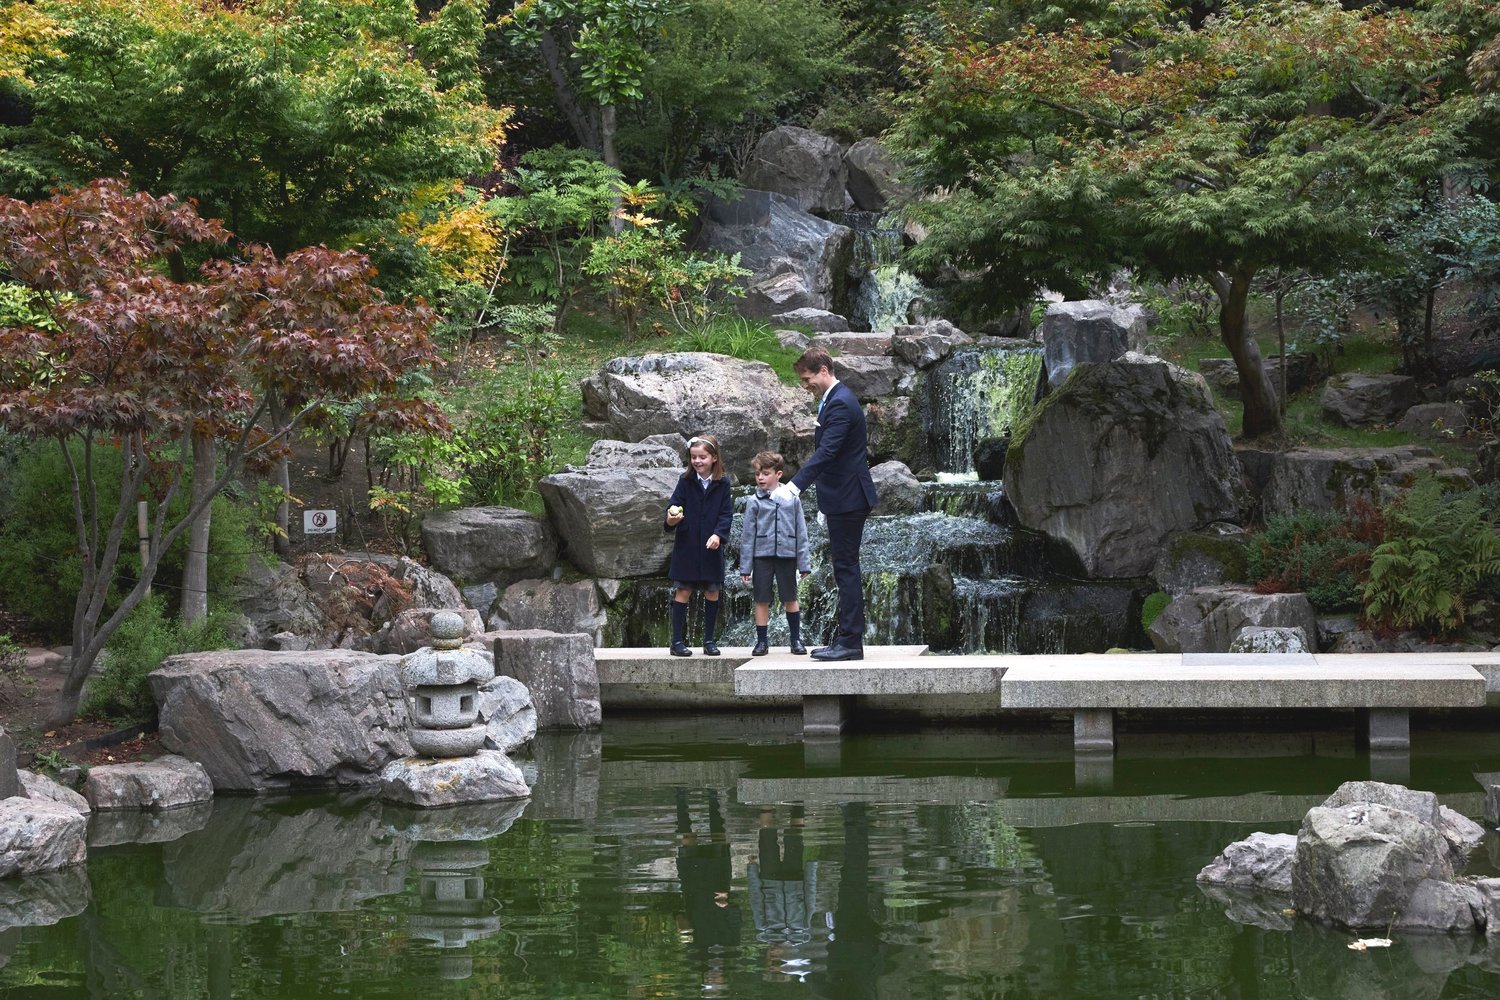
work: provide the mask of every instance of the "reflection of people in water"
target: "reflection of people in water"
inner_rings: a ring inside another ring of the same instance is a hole
[[[883,971],[884,944],[881,939],[881,925],[872,917],[870,894],[869,822],[866,803],[846,803],[842,808],[845,843],[844,860],[839,879],[838,901],[833,916],[833,933],[828,946],[826,973],[816,973],[808,979],[820,995],[841,998],[872,998],[877,996],[878,981]]]
[[[686,912],[679,917],[679,930],[691,933],[694,949],[705,954],[716,947],[726,948],[738,945],[743,919],[743,913],[729,899],[732,877],[731,854],[717,792],[708,790],[708,843],[702,843],[693,831],[686,790],[678,789],[676,798],[677,830],[681,840],[677,855],[678,873]]]
[[[752,916],[757,930],[757,939],[768,945],[767,959],[770,970],[801,979],[810,969],[801,947],[812,941],[816,918],[816,890],[817,862],[804,859],[804,808],[793,805],[783,844],[779,847],[774,811],[768,807],[760,811],[758,855],[752,857],[747,871]]]

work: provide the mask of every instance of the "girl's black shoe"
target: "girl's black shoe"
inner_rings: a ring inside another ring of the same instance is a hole
[[[715,642],[711,640],[704,641],[703,650],[704,654],[710,656],[719,656],[721,651]]]
[[[763,639],[758,639],[751,652],[751,656],[763,656],[769,654],[769,649],[768,642]]]
[[[684,657],[692,655],[692,651],[684,644],[686,642],[680,641],[674,641],[670,647],[669,651],[671,655]]]
[[[806,646],[799,640],[792,643],[790,647],[790,653],[797,655],[804,655],[808,652]]]

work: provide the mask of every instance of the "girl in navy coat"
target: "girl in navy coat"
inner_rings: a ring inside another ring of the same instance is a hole
[[[665,520],[665,530],[676,532],[669,568],[669,575],[676,589],[672,606],[672,655],[687,656],[692,654],[685,642],[687,607],[693,591],[704,591],[704,634],[703,653],[715,657],[721,652],[715,641],[715,629],[724,577],[723,540],[728,536],[732,521],[732,498],[717,440],[711,434],[690,438],[687,466],[672,495]]]

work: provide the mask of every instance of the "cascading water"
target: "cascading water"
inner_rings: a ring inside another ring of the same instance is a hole
[[[850,210],[837,214],[836,220],[854,231],[854,243],[849,272],[851,278],[849,302],[838,304],[855,329],[886,331],[913,321],[913,306],[923,299],[928,289],[918,279],[899,267],[903,236],[901,230],[892,217],[872,212]]]
[[[1004,441],[1031,412],[1043,372],[1043,357],[1040,345],[1024,344],[1016,347],[962,350],[932,368],[927,374],[921,406],[922,453],[933,458],[935,472],[962,475],[976,472],[976,455],[988,444]]]

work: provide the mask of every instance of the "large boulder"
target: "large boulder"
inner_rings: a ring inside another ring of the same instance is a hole
[[[793,200],[804,211],[822,213],[842,210],[848,205],[847,174],[842,149],[836,140],[804,128],[792,126],[781,126],[765,134],[757,143],[738,180],[744,188],[780,193]]]
[[[167,755],[154,760],[97,766],[90,769],[83,785],[83,795],[94,810],[163,810],[212,801],[214,789],[206,771],[201,764],[178,755]]]
[[[1271,834],[1256,832],[1246,839],[1232,843],[1197,875],[1197,881],[1206,884],[1228,886],[1243,889],[1290,894],[1292,890],[1292,869],[1296,853],[1297,837],[1291,834]]]
[[[1316,636],[1316,614],[1303,593],[1260,594],[1241,586],[1203,587],[1177,597],[1156,617],[1148,630],[1148,636],[1157,652],[1210,653],[1228,652],[1236,636],[1246,627],[1300,627],[1304,636]]]
[[[1204,358],[1199,363],[1199,369],[1217,394],[1224,397],[1237,400],[1241,398],[1238,369],[1232,358]],[[1318,382],[1323,376],[1323,368],[1316,354],[1303,352],[1290,355],[1287,372],[1288,394],[1294,394]],[[1279,395],[1281,388],[1281,374],[1282,360],[1280,356],[1273,355],[1263,359],[1263,366],[1273,392]]]
[[[784,326],[805,327],[810,330],[821,333],[849,331],[850,327],[849,320],[844,316],[822,308],[802,307],[771,316],[770,322]],[[814,341],[809,341],[809,347]]]
[[[1332,377],[1322,392],[1321,407],[1326,420],[1348,427],[1356,427],[1391,423],[1399,418],[1411,407],[1421,402],[1420,391],[1413,377],[1402,375],[1350,373]]]
[[[898,461],[887,461],[871,468],[871,474],[879,500],[875,513],[882,515],[911,514],[921,513],[924,506],[924,492],[921,484],[906,465]]]
[[[201,763],[218,791],[260,792],[367,785],[378,782],[380,771],[391,759],[410,755],[404,687],[399,674],[399,658],[352,651],[275,652],[246,650],[182,654],[169,658],[148,677],[159,711],[161,741],[167,749]]]
[[[1316,807],[1308,812],[1297,835],[1297,856],[1293,871],[1293,899],[1298,911],[1318,921],[1352,929],[1388,927],[1405,909],[1419,883],[1429,879],[1450,883],[1453,875],[1445,844],[1435,827],[1410,812],[1373,802],[1357,801],[1345,805]]]
[[[1180,596],[1201,587],[1244,582],[1247,575],[1247,551],[1248,533],[1242,526],[1226,523],[1215,523],[1197,531],[1181,532],[1170,536],[1166,541],[1150,574],[1162,590],[1174,596]]]
[[[487,734],[484,748],[507,754],[531,741],[537,733],[537,712],[529,691],[524,684],[512,677],[498,673],[479,687],[479,721],[486,726]],[[490,634],[490,651],[493,656],[494,634]]]
[[[587,634],[562,635],[537,629],[495,633],[495,666],[497,674],[515,678],[527,688],[535,705],[538,729],[585,729],[597,727],[602,719],[598,676],[593,644]]]
[[[925,324],[915,325],[899,325],[894,328],[891,339],[892,351],[901,359],[918,369],[925,369],[937,364],[956,350],[974,344],[974,339],[946,320],[939,319]]]
[[[0,879],[51,871],[84,862],[86,858],[86,819],[76,811],[60,803],[14,796],[0,800]]]
[[[1139,306],[1118,306],[1102,299],[1053,303],[1046,309],[1041,326],[1041,331],[1048,385],[1057,388],[1077,364],[1110,362],[1145,346],[1148,328],[1145,312]]]
[[[680,470],[684,468],[684,459],[678,449],[665,443],[630,442],[608,439],[599,439],[592,444],[584,466],[592,468],[667,468]],[[680,439],[684,448],[686,439]]]
[[[1462,437],[1469,429],[1469,415],[1461,404],[1448,402],[1417,404],[1408,409],[1397,425],[1397,429],[1422,437],[1438,440],[1444,440]]]
[[[772,368],[765,363],[706,353],[671,353],[613,359],[582,385],[585,416],[604,425],[612,436],[632,441],[667,431],[710,432],[718,438],[726,465],[738,475],[749,477],[749,461],[761,450],[774,450],[794,459],[806,449],[813,431],[813,417],[807,394],[782,384]],[[573,540],[563,531],[566,544]]]
[[[811,346],[822,348],[831,355],[845,359],[856,356],[870,358],[883,358],[888,361],[892,348],[892,332],[844,332],[821,333],[811,339]]]
[[[888,355],[866,356],[851,355],[833,358],[834,374],[852,390],[863,402],[887,398],[895,394],[905,378],[910,375],[912,370]]]
[[[473,507],[432,513],[423,518],[421,529],[423,547],[435,569],[465,585],[489,581],[503,587],[517,580],[543,575],[549,570],[557,554],[557,537],[546,519],[524,511],[503,507]]]
[[[1201,381],[1179,367],[1134,353],[1116,363],[1080,365],[1062,386],[1046,397],[1012,439],[1004,464],[1006,491],[1021,524],[1066,545],[1090,577],[1141,577],[1150,573],[1167,538],[1177,532],[1195,530],[1215,522],[1240,520],[1240,472],[1226,427]]]
[[[586,633],[595,645],[599,645],[607,618],[597,585],[593,579],[555,580],[549,579],[520,581],[508,587],[498,599],[487,624],[491,630],[515,630],[538,629],[562,633]]]
[[[663,529],[665,509],[682,471],[675,469],[582,469],[545,476],[538,484],[549,516],[564,542],[564,555],[581,570],[596,577],[618,578],[658,575],[666,571],[674,537]]]
[[[92,808],[85,797],[45,775],[22,769],[18,774],[22,788],[20,794],[35,801],[52,801],[66,806],[86,817],[90,815]]]
[[[252,555],[245,575],[236,585],[234,600],[239,613],[248,620],[249,627],[241,638],[246,646],[260,646],[272,636],[290,634],[302,637],[308,647],[326,648],[333,645],[340,632],[339,626],[329,619],[306,584],[301,567]]]
[[[384,800],[423,808],[437,808],[463,804],[509,800],[528,797],[529,790],[521,771],[503,752],[482,749],[472,755],[436,760],[415,758],[392,761],[384,770],[381,795]]]
[[[1297,448],[1269,457],[1269,477],[1260,496],[1263,516],[1288,515],[1305,511],[1346,511],[1358,500],[1378,506],[1397,496],[1405,482],[1423,473],[1446,475],[1445,463],[1428,448],[1417,446],[1400,446],[1386,449],[1321,449]]]
[[[765,190],[744,190],[732,201],[711,198],[704,210],[696,247],[729,255],[738,254],[740,266],[752,272],[744,281],[747,294],[735,304],[742,315],[763,319],[804,307],[830,311],[844,293],[854,246],[853,230],[819,218],[799,208],[795,199]]]
[[[872,212],[883,212],[894,202],[899,203],[909,197],[910,192],[899,180],[900,167],[880,141],[874,138],[865,138],[854,143],[843,156],[847,174],[847,189],[857,208]]]

